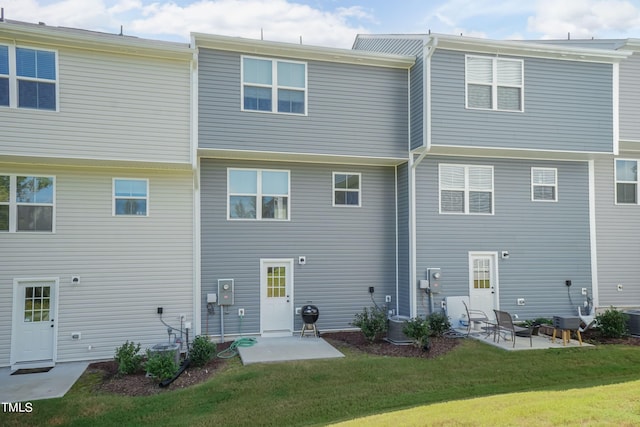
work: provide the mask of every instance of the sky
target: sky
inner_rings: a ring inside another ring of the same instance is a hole
[[[168,41],[189,42],[191,32],[195,32],[287,42],[329,47],[350,48],[357,34],[398,34],[435,32],[501,40],[540,39],[592,38],[640,38],[640,0],[349,0],[86,0],[0,0],[6,19],[114,33],[120,33],[121,26],[125,35]]]

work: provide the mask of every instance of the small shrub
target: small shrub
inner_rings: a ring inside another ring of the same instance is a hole
[[[418,316],[409,320],[405,322],[403,329],[403,333],[409,338],[413,339],[415,345],[423,349],[428,350],[429,346],[429,337],[431,334],[431,330],[429,325],[429,321]]]
[[[430,330],[430,336],[439,337],[443,336],[451,327],[448,317],[444,313],[436,312],[429,315],[426,319]]]
[[[127,341],[121,346],[115,349],[115,360],[118,364],[118,373],[122,375],[133,374],[140,370],[142,365],[143,355],[138,354],[141,347],[139,343],[136,345],[132,342]]]
[[[387,318],[384,311],[373,307],[369,308],[370,309],[364,308],[363,312],[356,314],[352,325],[360,328],[367,340],[371,343],[375,341],[380,335],[387,331]]]
[[[208,362],[215,356],[216,348],[216,344],[212,342],[209,337],[200,335],[196,337],[193,341],[189,355],[190,360],[192,365],[197,367],[200,366],[204,366]]]
[[[149,350],[147,350],[147,359],[145,366],[147,373],[151,376],[161,381],[172,378],[177,372],[179,367],[176,363],[172,352],[157,352],[153,353]]]
[[[597,315],[596,319],[601,335],[607,338],[620,338],[628,335],[628,327],[627,325],[628,315],[612,307],[602,313]]]

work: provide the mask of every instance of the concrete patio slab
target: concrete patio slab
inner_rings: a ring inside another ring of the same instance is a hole
[[[90,362],[74,362],[58,363],[48,372],[15,375],[11,375],[12,370],[8,367],[4,368],[0,368],[0,402],[23,402],[60,397],[64,396],[86,369]]]
[[[531,342],[528,337],[516,337],[515,346],[509,335],[507,334],[508,339],[504,339],[504,335],[502,335],[499,341],[495,340],[492,332],[489,336],[485,331],[480,331],[472,330],[469,338],[475,339],[496,347],[509,351],[518,351],[557,348],[559,349],[566,348],[590,348],[595,346],[584,342],[580,345],[579,341],[572,339],[563,345],[562,339],[558,337],[552,343],[552,337],[545,335],[533,336]],[[466,335],[466,329],[456,329],[457,332]]]
[[[322,359],[344,357],[344,355],[321,338],[309,337],[295,337],[283,337],[273,338],[257,337],[256,344],[250,347],[239,347],[238,351],[243,364],[264,363],[290,361],[299,360]]]

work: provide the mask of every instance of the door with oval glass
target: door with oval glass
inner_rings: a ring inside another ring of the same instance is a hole
[[[489,318],[495,318],[493,310],[499,308],[498,299],[499,282],[498,277],[497,252],[469,252],[469,284],[470,308],[484,311]]]
[[[31,367],[53,366],[56,331],[55,315],[56,311],[57,279],[50,280],[16,280],[14,283],[13,324],[11,350],[11,364],[22,366],[27,364]]]
[[[264,336],[291,336],[293,332],[293,259],[262,259],[261,262],[261,334]]]

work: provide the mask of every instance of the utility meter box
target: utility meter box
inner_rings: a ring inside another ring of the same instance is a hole
[[[440,293],[441,289],[440,283],[441,277],[441,268],[427,268],[427,278],[430,292],[434,294]]]
[[[218,282],[218,302],[217,300],[219,306],[228,306],[234,304],[234,279],[219,279]]]

